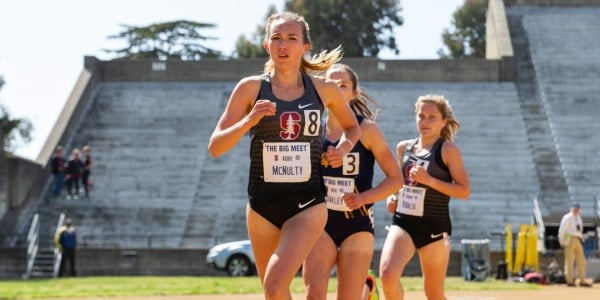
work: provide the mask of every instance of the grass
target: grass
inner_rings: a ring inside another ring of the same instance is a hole
[[[258,277],[174,277],[163,276],[107,277],[89,277],[50,279],[13,280],[0,280],[0,299],[4,300],[58,298],[90,297],[139,296],[197,295],[220,294],[258,294],[262,293]],[[451,277],[446,280],[446,290],[477,291],[502,290],[537,290],[541,286],[532,284],[516,283],[491,279],[483,282],[466,282],[460,277]],[[406,291],[422,291],[422,277],[407,277],[402,279],[403,284]],[[303,293],[304,289],[301,277],[296,277],[290,288],[293,293]],[[328,286],[331,292],[335,291],[336,279],[332,278]],[[381,289],[381,282],[377,283]]]

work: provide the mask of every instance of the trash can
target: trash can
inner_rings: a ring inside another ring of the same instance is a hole
[[[594,231],[588,231],[582,235],[584,235],[584,241],[585,239],[583,246],[584,250],[584,254],[587,259],[595,258],[595,254],[598,250],[598,239]]]
[[[491,266],[490,261],[489,239],[481,239],[477,240],[471,239],[461,239],[462,249],[461,269],[463,272],[463,278],[467,281],[484,281],[490,273]]]

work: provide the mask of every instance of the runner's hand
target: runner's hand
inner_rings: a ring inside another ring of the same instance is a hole
[[[396,211],[397,206],[398,198],[396,194],[391,194],[393,195],[388,196],[386,200],[386,207],[388,211],[388,212],[393,213]]]
[[[360,194],[352,193],[345,193],[342,198],[347,206],[352,210],[353,210],[360,208],[363,204],[363,199],[358,195]]]
[[[338,168],[342,166],[343,158],[342,151],[332,146],[328,146],[327,150],[325,153],[325,158],[331,166],[333,168]]]
[[[276,103],[268,100],[257,100],[252,108],[250,112],[246,117],[252,126],[258,124],[261,119],[266,116],[274,116],[276,112]]]

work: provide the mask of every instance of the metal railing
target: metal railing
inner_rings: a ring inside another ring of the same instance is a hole
[[[62,254],[61,250],[57,247],[55,245],[54,252],[54,260],[53,273],[53,277],[56,278],[59,276],[60,267],[62,259]],[[65,217],[65,213],[61,213],[59,217],[55,232],[55,235],[64,222]]]
[[[546,239],[545,234],[545,226],[540,206],[537,196],[533,197],[534,210],[533,208],[534,223],[537,224],[537,228],[538,240],[539,241],[538,246],[539,251],[545,252],[546,251],[545,242]]]
[[[25,274],[23,274],[23,278],[27,279],[30,277],[37,254],[39,247],[39,230],[40,226],[39,221],[39,214],[36,213],[33,218],[32,222],[27,238],[28,247],[27,248],[27,266]]]

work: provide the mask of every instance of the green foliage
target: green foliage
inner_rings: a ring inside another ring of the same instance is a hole
[[[102,49],[106,52],[117,55],[117,59],[127,59],[131,60],[144,59],[152,59],[165,60],[169,59],[192,60],[199,60],[203,58],[220,58],[221,54],[219,51],[203,46],[201,42],[217,39],[200,34],[200,30],[217,27],[216,25],[207,23],[201,23],[183,20],[169,22],[157,23],[142,27],[123,25],[125,30],[115,35],[108,36],[109,39],[125,39],[128,45],[120,49]]]
[[[487,0],[465,0],[464,5],[453,13],[452,29],[445,29],[442,35],[442,38],[447,50],[441,49],[438,50],[438,55],[443,59],[468,57],[485,58],[485,47],[486,17],[488,2]]]
[[[238,40],[236,41],[234,58],[249,58],[266,57],[267,54],[261,42],[254,38],[255,34],[254,33],[252,37],[249,41],[244,35],[238,37]]]
[[[236,58],[248,58],[267,57],[268,55],[263,45],[263,41],[265,36],[265,27],[266,19],[271,15],[277,12],[275,5],[269,5],[267,12],[264,18],[265,22],[262,24],[258,25],[254,32],[248,39],[245,35],[239,36],[236,42],[235,48],[235,52],[233,56]]]
[[[342,44],[345,57],[376,57],[381,50],[385,48],[391,49],[397,54],[399,50],[393,33],[394,28],[403,24],[403,19],[399,14],[401,10],[398,0],[361,0],[351,1],[329,0],[314,1],[294,0],[287,0],[285,4],[285,10],[296,12],[304,16],[310,27],[310,31],[313,53],[318,53],[324,50],[331,50]],[[236,56],[241,58],[266,57],[267,55],[262,44],[265,32],[264,24],[260,24],[250,38],[241,36],[236,43]],[[274,6],[270,6],[266,15],[265,20],[272,14],[277,12]]]
[[[20,143],[17,142],[19,141],[22,143],[29,143],[31,140],[31,133],[33,129],[31,122],[27,119],[21,118],[12,118],[7,108],[0,104],[0,127],[4,135],[4,149],[1,150],[11,151],[15,150]],[[5,82],[3,78],[0,75],[0,90]]]
[[[312,1],[298,0],[286,0],[285,9],[296,12],[304,16],[309,25],[313,51],[317,53],[325,50],[331,50],[342,44],[345,57],[376,57],[382,49],[388,48],[398,54],[399,50],[393,33],[394,28],[403,24],[403,20],[400,14],[401,9],[398,0],[357,0],[353,1],[331,0]]]

